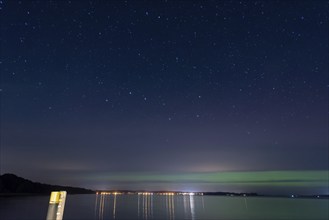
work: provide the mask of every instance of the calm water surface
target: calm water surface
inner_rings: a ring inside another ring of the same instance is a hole
[[[328,220],[329,216],[328,212],[329,200],[325,199],[300,199],[278,198],[229,197],[213,196],[154,195],[68,195],[66,201],[63,220],[76,219],[97,220],[101,219],[105,220],[110,219],[141,219],[145,220],[160,219],[201,219],[208,220],[212,219],[221,220],[233,220],[257,219],[261,220],[270,219],[276,220],[283,219]],[[35,196],[33,197],[22,197],[0,198],[0,219],[4,220],[8,219],[22,219],[45,220],[48,208],[49,197],[45,196]]]

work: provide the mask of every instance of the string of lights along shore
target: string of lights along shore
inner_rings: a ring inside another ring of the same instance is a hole
[[[1,78],[0,82],[1,106],[1,173],[13,173],[26,178],[52,184],[78,186],[98,190],[113,190],[202,192],[211,191],[277,193],[328,194],[328,1],[84,1],[32,1],[0,0],[1,26]]]

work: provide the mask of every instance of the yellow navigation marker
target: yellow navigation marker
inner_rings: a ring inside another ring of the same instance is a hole
[[[51,191],[50,199],[49,203],[52,204],[54,204],[55,202],[55,204],[59,203],[60,197],[60,192],[54,191],[52,193]]]
[[[64,209],[65,205],[66,195],[67,194],[66,191],[52,191],[50,197],[48,211],[46,220],[62,220],[63,218]]]

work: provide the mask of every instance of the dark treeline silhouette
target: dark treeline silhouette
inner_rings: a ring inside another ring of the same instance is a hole
[[[62,186],[45,184],[31,181],[17,176],[13,174],[4,174],[0,176],[0,193],[3,194],[48,194],[52,191],[67,191],[68,194],[81,194],[96,193],[92,190],[82,188],[67,186]]]

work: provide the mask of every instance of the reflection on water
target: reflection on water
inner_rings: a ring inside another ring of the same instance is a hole
[[[142,194],[138,194],[138,216],[139,220],[141,217],[140,213],[142,213],[142,219],[144,219],[146,220],[151,218],[152,220],[153,216],[153,194],[151,193],[144,193]],[[141,206],[140,203],[140,199],[141,201]]]
[[[184,212],[184,218],[187,219],[195,219],[195,209],[194,196],[192,195],[185,195],[183,196]],[[203,197],[202,195],[201,197]],[[203,202],[202,203],[203,205]]]
[[[113,220],[129,219],[151,220],[172,219],[177,220],[184,219],[207,220],[225,220],[229,219],[240,220],[252,219],[253,220],[308,220],[312,219],[321,220],[329,220],[329,199],[323,199],[274,198],[256,197],[205,196],[194,195],[146,194],[135,195],[107,194],[99,194],[95,195],[71,195],[67,196],[63,219],[66,220]],[[47,213],[49,200],[49,196],[33,196],[29,197],[0,197],[0,219],[13,220],[45,220]]]
[[[168,219],[172,220],[170,219],[174,219],[175,213],[175,206],[174,199],[173,195],[169,194],[170,195],[166,195],[166,207],[168,218]]]
[[[104,213],[105,197],[105,195],[103,194],[96,194],[95,209],[95,218],[96,218],[98,212],[98,219],[103,219]]]
[[[190,205],[191,215],[191,219],[195,219],[195,215],[194,202],[194,196],[190,196],[192,195],[188,196],[190,197]]]
[[[116,209],[116,200],[117,196],[118,195],[114,194],[114,198],[113,201],[114,199],[113,206],[113,219],[115,219]]]
[[[95,219],[99,219],[100,220],[104,219],[104,210],[106,210],[110,208],[112,208],[112,219],[116,219],[116,211],[117,197],[117,193],[112,194],[102,193],[97,193],[95,199],[95,206],[94,213]],[[110,201],[111,199],[112,201],[112,202]],[[112,204],[112,205],[109,204],[113,203]]]
[[[148,220],[155,219],[169,219],[171,220],[183,218],[186,219],[196,219],[195,206],[195,197],[201,198],[202,196],[189,195],[191,194],[177,196],[172,193],[157,194],[149,193],[138,193],[138,195],[122,195],[118,193],[97,193],[95,197],[95,208],[94,213],[95,219],[103,220],[104,219],[115,219],[120,216],[121,219],[123,213],[117,213],[118,210],[134,210],[133,207],[137,207],[137,213],[133,214],[136,216],[137,215],[138,219]],[[204,204],[203,199],[199,199],[199,206],[201,210],[204,210]],[[120,200],[120,203],[117,202],[120,197],[125,197]],[[154,206],[158,207],[155,214]],[[109,215],[109,212],[112,212],[112,215]],[[130,201],[129,205],[126,201]],[[176,206],[179,208],[176,211]]]

